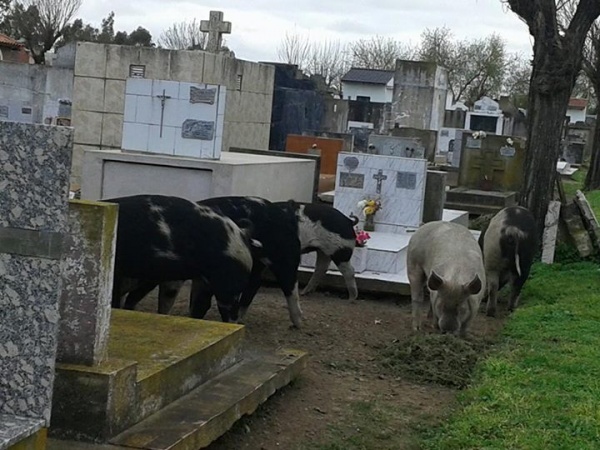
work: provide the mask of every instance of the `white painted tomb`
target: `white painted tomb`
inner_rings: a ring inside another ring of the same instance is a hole
[[[395,292],[407,294],[409,285],[406,270],[406,255],[408,244],[413,233],[421,225],[425,194],[425,184],[427,173],[427,160],[411,158],[351,153],[340,153],[338,157],[335,192],[328,193],[329,198],[333,197],[333,206],[348,216],[352,213],[362,220],[356,227],[362,230],[364,217],[358,206],[359,201],[367,198],[381,200],[382,209],[375,214],[375,231],[369,233],[371,237],[364,247],[356,247],[351,262],[354,268],[360,292],[361,280],[389,284]],[[461,224],[468,228],[468,212],[444,209],[442,220]],[[316,253],[303,255],[300,268],[300,272],[312,272],[316,261]],[[328,274],[340,279],[341,275],[332,262]],[[478,238],[479,232],[473,231],[474,236]],[[382,284],[378,284],[378,288],[384,288]]]

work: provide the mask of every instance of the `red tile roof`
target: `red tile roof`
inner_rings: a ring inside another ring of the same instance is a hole
[[[25,46],[21,43],[4,34],[0,33],[0,47],[8,47],[16,49],[24,47]]]
[[[588,101],[587,99],[577,98],[570,98],[568,105],[569,109],[581,110],[585,109],[587,107]]]

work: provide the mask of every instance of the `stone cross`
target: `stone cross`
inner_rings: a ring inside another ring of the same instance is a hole
[[[377,194],[381,194],[382,181],[386,180],[387,179],[387,175],[383,175],[383,170],[379,169],[377,174],[373,175],[373,179],[377,180],[377,185],[376,192]]]
[[[206,47],[206,51],[213,53],[218,53],[221,47],[222,38],[222,34],[231,34],[231,22],[223,22],[223,12],[219,11],[210,11],[209,20],[202,20],[200,24],[200,31],[208,33],[208,41]]]

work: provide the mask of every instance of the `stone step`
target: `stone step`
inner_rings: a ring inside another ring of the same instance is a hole
[[[54,390],[53,407],[50,432],[53,437],[93,441],[104,441],[155,413],[240,361],[243,348],[244,326],[181,317],[112,309],[108,359],[94,367],[65,364],[58,364]]]
[[[160,411],[110,440],[111,444],[124,447],[151,450],[171,449],[184,450],[196,450],[205,447],[222,435],[241,417],[251,413],[278,389],[288,384],[306,366],[307,354],[299,351],[283,350],[274,355],[264,355],[247,358]]]
[[[45,448],[47,431],[44,427],[44,419],[29,418],[5,414],[0,414],[0,450],[39,449]]]

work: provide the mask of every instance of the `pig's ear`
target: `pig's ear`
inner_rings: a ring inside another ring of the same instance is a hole
[[[482,283],[478,275],[476,275],[474,279],[469,283],[464,286],[466,290],[470,295],[474,295],[480,292],[482,288]]]
[[[433,291],[437,291],[440,288],[444,281],[433,269],[428,280],[428,285],[429,289]]]

